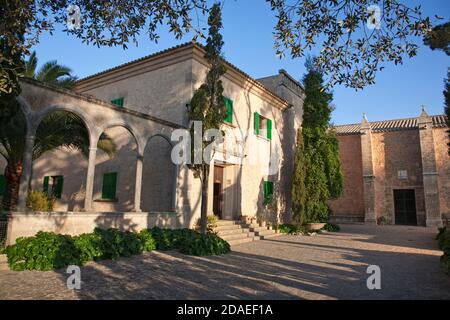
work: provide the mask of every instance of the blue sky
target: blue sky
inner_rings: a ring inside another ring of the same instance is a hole
[[[418,116],[421,105],[425,105],[429,114],[439,114],[443,112],[443,80],[450,65],[450,59],[443,52],[433,51],[422,45],[417,56],[412,59],[406,59],[402,66],[389,65],[381,72],[377,74],[376,84],[357,92],[353,89],[342,86],[333,87],[335,108],[333,115],[333,123],[339,124],[360,122],[365,111],[370,121]],[[225,43],[224,50],[225,58],[255,78],[276,74],[281,68],[286,70],[295,78],[300,80],[305,72],[304,59],[291,59],[287,57],[280,60],[274,53],[272,32],[276,21],[274,14],[264,0],[226,0],[223,13],[223,34]],[[44,33],[39,44],[35,46],[40,63],[56,58],[60,63],[71,67],[77,76],[83,77],[190,40],[193,35],[186,35],[182,40],[178,40],[163,27],[159,30],[161,38],[158,44],[151,42],[144,34],[140,39],[138,48],[130,44],[128,51],[118,47],[113,48],[105,47],[99,48],[86,45],[76,38],[57,31],[52,36]],[[421,3],[424,14],[433,17],[436,13],[448,20],[450,16],[450,1],[446,0],[403,0],[410,5]]]

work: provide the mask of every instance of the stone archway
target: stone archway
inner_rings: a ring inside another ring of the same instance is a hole
[[[168,137],[158,134],[151,137],[147,142],[144,153],[142,200],[142,210],[149,212],[170,212],[174,211],[175,198],[176,166],[171,159],[172,143]]]

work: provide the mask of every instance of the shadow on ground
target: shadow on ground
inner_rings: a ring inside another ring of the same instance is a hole
[[[134,257],[88,264],[81,269],[82,285],[81,290],[73,291],[65,287],[67,276],[64,270],[53,272],[30,272],[18,273],[3,270],[0,277],[4,289],[0,289],[0,298],[81,299],[450,299],[450,277],[445,275],[439,263],[440,252],[435,249],[434,234],[423,229],[393,228],[387,236],[385,230],[364,226],[344,227],[342,233],[328,233],[314,237],[294,236],[282,236],[269,240],[259,241],[236,246],[233,252],[225,255],[212,257],[192,257],[173,252],[153,252]],[[369,264],[380,265],[382,290],[368,290],[366,284],[368,275],[366,271]],[[409,244],[408,238],[424,241],[425,245],[414,248],[402,245]],[[40,290],[29,290],[26,286],[32,285]]]

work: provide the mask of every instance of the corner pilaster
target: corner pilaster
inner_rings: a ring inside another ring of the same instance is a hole
[[[439,192],[438,183],[438,179],[433,136],[432,128],[433,126],[432,119],[423,108],[420,116],[418,119],[421,153],[422,167],[424,192],[426,219],[426,227],[443,227],[442,218],[440,212]]]
[[[364,114],[360,129],[361,139],[362,158],[363,176],[364,199],[365,213],[365,224],[377,224],[377,219],[375,207],[375,180],[373,159],[372,140],[372,136],[371,127],[369,122],[365,114]]]

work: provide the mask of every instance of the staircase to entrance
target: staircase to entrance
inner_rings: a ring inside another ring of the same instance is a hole
[[[245,224],[240,221],[226,220],[218,220],[216,224],[216,228],[214,229],[221,238],[225,240],[231,245],[235,245],[247,242],[262,240],[273,237],[280,234],[266,227],[260,226],[256,224]]]

